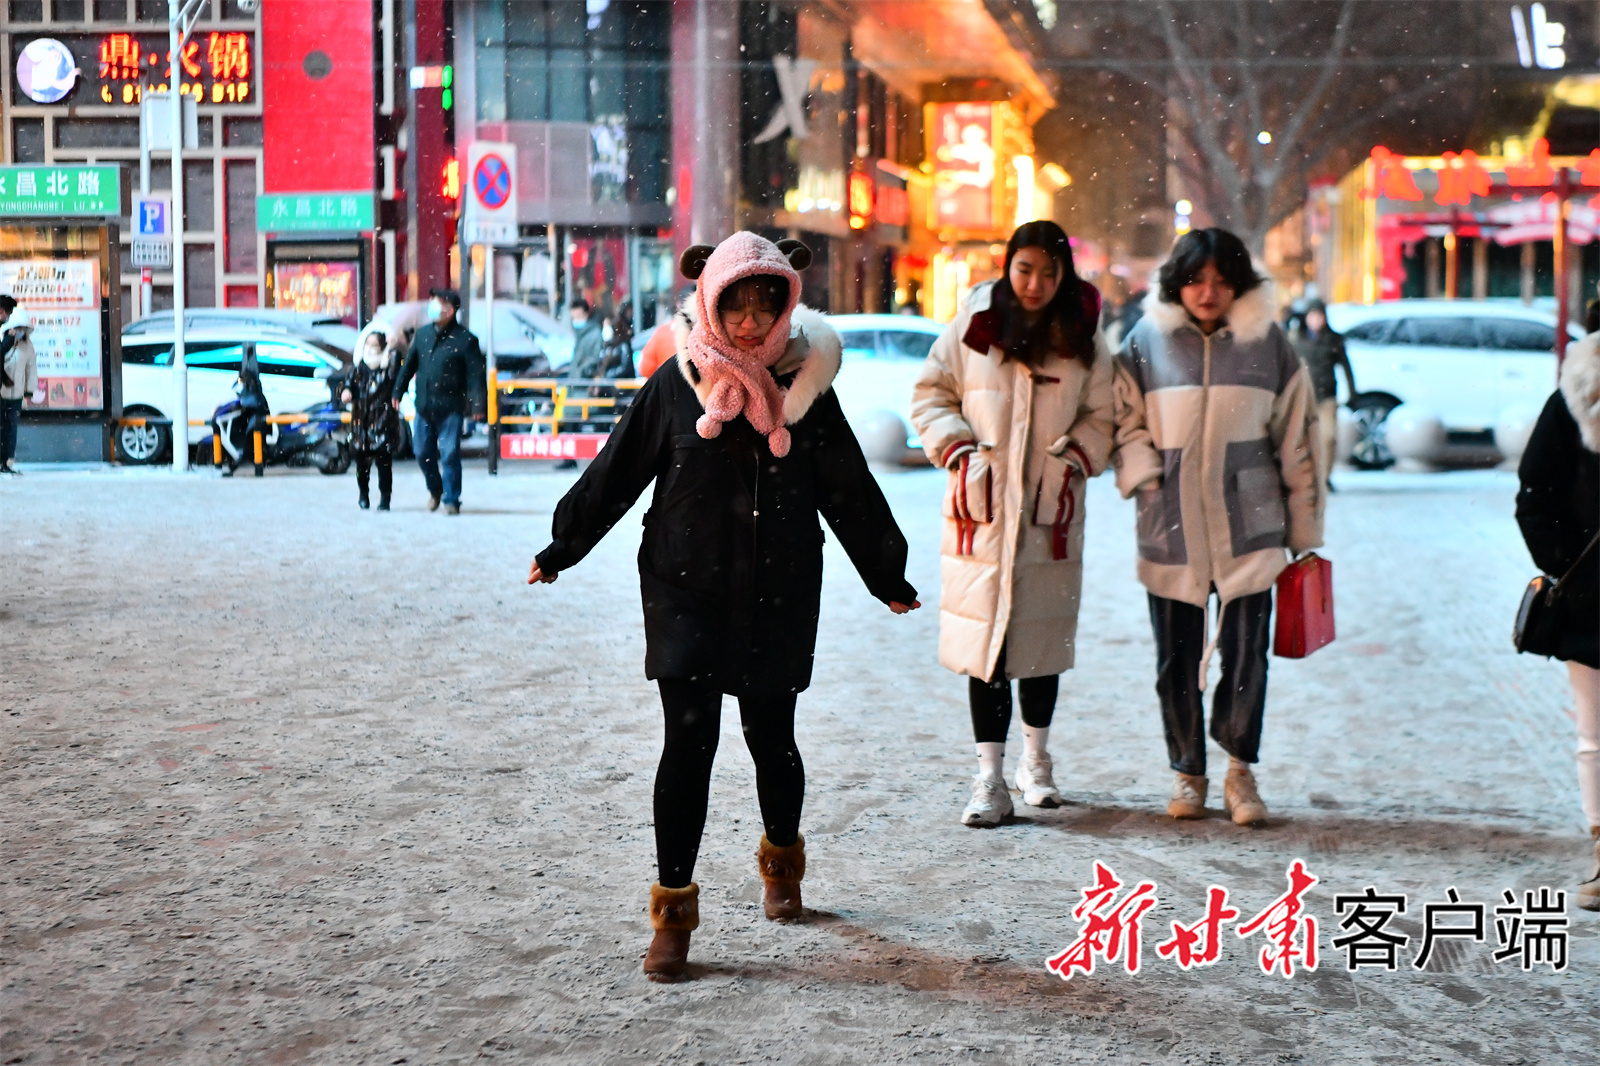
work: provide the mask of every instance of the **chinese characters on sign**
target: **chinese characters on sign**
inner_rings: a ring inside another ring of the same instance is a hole
[[[257,197],[257,231],[267,233],[357,231],[368,231],[374,229],[374,213],[373,196],[370,192],[266,194]]]
[[[212,32],[187,41],[179,56],[184,76],[180,91],[203,104],[245,103],[252,100],[253,35],[242,32]],[[138,104],[146,90],[161,93],[167,92],[171,65],[167,37],[114,33],[95,39],[98,54],[96,92],[102,104]]]
[[[1095,884],[1081,890],[1082,901],[1071,911],[1081,930],[1071,945],[1045,962],[1048,970],[1065,980],[1094,973],[1097,959],[1111,965],[1119,961],[1128,974],[1141,972],[1142,919],[1158,902],[1156,883],[1144,880],[1123,894],[1124,884],[1109,866],[1094,862]],[[1293,978],[1299,970],[1316,971],[1319,957],[1319,922],[1307,906],[1306,894],[1321,881],[1297,858],[1287,869],[1288,888],[1253,917],[1233,927],[1238,938],[1260,935],[1264,941],[1256,960],[1263,973]],[[1543,965],[1558,973],[1568,969],[1568,920],[1565,893],[1544,887],[1518,895],[1508,888],[1494,911],[1495,963],[1518,962],[1524,972]],[[1370,885],[1361,893],[1339,893],[1333,899],[1338,926],[1344,934],[1332,937],[1331,947],[1345,953],[1346,969],[1351,972],[1370,967],[1392,972],[1400,969],[1401,953],[1413,938],[1389,927],[1396,915],[1408,913],[1409,898],[1403,893],[1380,893]],[[1228,888],[1212,885],[1208,890],[1205,913],[1190,923],[1171,920],[1172,937],[1156,945],[1156,954],[1186,972],[1215,964],[1222,956],[1222,928],[1239,920],[1242,912],[1230,905]],[[1423,934],[1411,967],[1426,970],[1442,943],[1456,941],[1487,942],[1487,904],[1463,901],[1456,887],[1450,887],[1444,900],[1424,903]]]
[[[993,197],[997,160],[995,106],[985,103],[928,104],[932,120],[929,131],[934,172],[932,191],[930,229],[991,230],[995,220]]]
[[[60,165],[56,166],[0,166],[0,216],[116,216],[121,213],[119,167],[102,165],[84,166]]]
[[[101,333],[99,289],[99,262],[92,260],[0,260],[0,293],[12,295],[20,306],[26,308],[34,321],[33,343],[36,350],[39,382],[47,397],[41,408],[53,410],[98,410],[103,408]]]
[[[279,262],[273,268],[274,307],[328,318],[338,318],[353,326],[358,325],[357,288],[358,265],[354,262]]]

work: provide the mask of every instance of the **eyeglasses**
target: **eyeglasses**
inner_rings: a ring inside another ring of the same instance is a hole
[[[743,310],[732,309],[719,312],[720,316],[725,325],[740,325],[753,318],[755,324],[761,327],[767,327],[772,325],[778,316],[776,311],[759,309],[751,310]]]

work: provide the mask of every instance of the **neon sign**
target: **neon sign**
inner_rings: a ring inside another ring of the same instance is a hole
[[[179,91],[194,98],[197,103],[217,105],[249,102],[253,95],[253,35],[243,32],[212,32],[187,42],[178,57],[183,72]],[[103,104],[139,104],[144,91],[166,93],[172,64],[165,37],[144,37],[126,33],[112,33],[96,39],[98,61],[96,93]]]

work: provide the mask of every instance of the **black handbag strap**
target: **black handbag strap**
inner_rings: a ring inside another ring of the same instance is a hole
[[[1600,541],[1600,531],[1597,531],[1588,544],[1560,578],[1556,580],[1555,586],[1552,590],[1552,595],[1559,594],[1560,590],[1565,588],[1567,582],[1583,561]]]

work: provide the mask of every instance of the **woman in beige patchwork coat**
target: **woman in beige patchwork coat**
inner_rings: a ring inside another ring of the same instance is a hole
[[[1138,574],[1147,589],[1158,658],[1157,683],[1171,765],[1176,775],[1168,814],[1179,819],[1203,817],[1208,784],[1202,695],[1209,655],[1219,648],[1223,674],[1212,704],[1211,735],[1231,757],[1224,801],[1236,824],[1254,824],[1267,817],[1250,768],[1258,759],[1265,700],[1273,585],[1291,553],[1322,545],[1324,486],[1319,470],[1317,406],[1309,373],[1274,320],[1273,297],[1238,237],[1219,228],[1191,232],[1179,240],[1147,299],[1145,318],[1130,332],[1116,361],[1117,482],[1124,496],[1138,495]],[[1213,594],[1220,601],[1217,637],[1208,639],[1208,605]]]
[[[1026,803],[1046,808],[1060,804],[1047,743],[1061,673],[1072,667],[1082,573],[1085,480],[1106,468],[1112,445],[1112,360],[1098,329],[1099,294],[1076,276],[1068,237],[1055,223],[1042,220],[1019,227],[1008,244],[1004,277],[974,290],[962,311],[935,343],[914,392],[912,416],[930,460],[949,471],[941,552],[940,661],[949,669],[968,676],[969,699],[980,768],[962,822],[971,826],[996,826],[1013,812],[1003,773],[1004,746],[1012,711],[1011,679],[1018,679],[1026,749],[1015,779]]]

